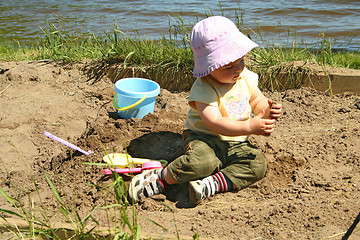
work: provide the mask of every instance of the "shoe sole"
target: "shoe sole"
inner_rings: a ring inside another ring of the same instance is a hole
[[[190,200],[194,205],[198,205],[202,200],[201,195],[202,194],[198,192],[199,184],[195,181],[191,181],[189,184],[189,196]]]

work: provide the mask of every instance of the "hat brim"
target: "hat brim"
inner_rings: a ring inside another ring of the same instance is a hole
[[[196,77],[201,77],[205,76],[209,74],[213,71],[219,68],[237,60],[244,56],[254,48],[259,46],[257,44],[243,34],[239,32],[237,36],[232,38],[221,46],[214,50],[210,53],[206,55],[201,56],[194,59],[194,63],[193,76]]]

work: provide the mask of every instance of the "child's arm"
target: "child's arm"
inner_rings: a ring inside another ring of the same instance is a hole
[[[274,119],[278,119],[279,118],[281,114],[282,106],[281,104],[274,104],[272,100],[265,97],[259,89],[258,87],[255,92],[251,97],[249,102],[251,106],[254,113],[258,115],[263,109],[265,112],[264,118]]]
[[[226,136],[233,136],[252,135],[250,134],[269,136],[273,131],[275,119],[264,119],[263,117],[266,111],[261,111],[259,115],[252,119],[248,121],[238,121],[222,116],[218,107],[209,105],[201,102],[195,102],[196,108],[205,124],[214,132]]]

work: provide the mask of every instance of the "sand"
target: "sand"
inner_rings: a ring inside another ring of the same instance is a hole
[[[183,153],[181,136],[188,107],[186,103],[188,92],[171,92],[163,88],[156,101],[155,112],[140,119],[120,119],[111,104],[114,82],[105,73],[95,80],[89,71],[82,71],[84,64],[68,66],[49,61],[29,62],[0,62],[0,186],[9,196],[18,198],[27,209],[32,209],[37,217],[43,218],[39,209],[44,209],[53,222],[66,222],[60,213],[58,201],[46,180],[45,174],[49,177],[65,202],[76,209],[83,218],[95,207],[105,206],[115,202],[112,187],[107,192],[101,188],[112,184],[112,177],[103,175],[103,167],[84,163],[101,163],[104,155],[104,148],[109,152],[125,153],[126,149],[134,157],[172,160]],[[283,105],[283,115],[277,123],[275,132],[269,137],[251,136],[250,141],[259,147],[268,159],[268,171],[265,178],[241,191],[218,194],[195,207],[189,206],[186,186],[175,186],[169,189],[166,194],[143,200],[135,206],[142,237],[177,238],[176,228],[182,239],[190,239],[197,232],[201,239],[341,239],[353,223],[359,213],[360,199],[360,96],[344,92],[333,96],[310,88],[296,89],[264,94]],[[80,147],[95,152],[87,156],[71,150],[67,147],[45,136],[45,130]],[[114,212],[98,209],[92,214],[101,227],[109,228],[109,222],[114,222]],[[14,210],[10,203],[0,194],[0,209]],[[350,239],[360,239],[360,226],[350,235]],[[0,213],[4,218],[14,218],[11,214]],[[123,175],[124,181],[129,182],[130,175]]]

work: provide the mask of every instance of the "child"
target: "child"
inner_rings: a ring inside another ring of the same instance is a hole
[[[197,79],[191,90],[189,100],[190,109],[187,116],[186,125],[188,129],[183,133],[185,154],[177,158],[165,168],[145,171],[141,174],[134,177],[129,186],[129,196],[134,202],[138,202],[142,197],[148,197],[165,192],[166,187],[172,184],[189,182],[189,192],[190,200],[196,205],[206,198],[220,192],[233,191],[242,189],[264,177],[266,170],[266,159],[257,148],[249,143],[247,136],[252,134],[268,136],[273,132],[276,119],[280,117],[282,106],[278,104],[274,104],[262,94],[258,87],[258,75],[245,68],[244,57],[249,51],[258,45],[241,33],[232,21],[224,17],[218,16],[213,16],[198,22],[193,28],[190,38],[191,46],[194,57],[194,75]],[[250,120],[251,110],[258,115]]]

